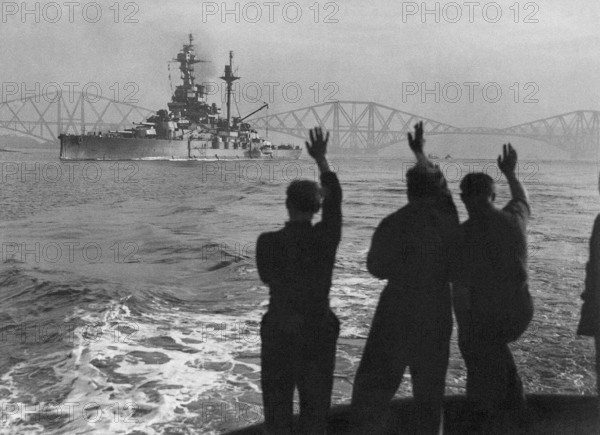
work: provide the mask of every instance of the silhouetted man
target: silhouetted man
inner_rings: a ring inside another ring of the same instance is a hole
[[[415,125],[415,137],[408,133],[409,144],[417,159],[417,165],[407,172],[407,184],[408,204],[382,220],[374,234],[367,260],[368,271],[378,278],[389,280],[379,301],[355,380],[352,401],[356,419],[369,425],[366,433],[375,433],[385,430],[385,414],[402,380],[406,367],[410,367],[415,401],[415,420],[408,429],[420,434],[436,434],[442,431],[442,405],[449,354],[449,345],[452,328],[451,296],[449,283],[451,250],[454,244],[458,227],[458,216],[445,180],[439,168],[431,163],[423,153],[423,122]]]
[[[600,391],[600,213],[595,219],[589,245],[589,259],[586,266],[585,289],[581,296],[584,302],[582,307],[580,320],[577,331],[578,335],[595,337],[597,385],[599,393]]]
[[[495,187],[492,177],[482,173],[470,173],[460,183],[461,197],[468,211],[469,219],[461,225],[464,240],[461,249],[461,264],[455,284],[455,310],[459,326],[459,345],[467,367],[467,394],[482,412],[484,420],[502,411],[523,409],[525,405],[523,389],[508,343],[517,340],[528,326],[533,314],[533,307],[528,287],[526,226],[530,213],[526,191],[515,175],[517,152],[509,144],[503,146],[503,155],[498,157],[498,166],[507,179],[513,199],[502,209],[494,207]]]
[[[329,295],[336,252],[341,236],[342,215],[341,210],[342,192],[336,175],[330,168],[326,158],[326,150],[329,133],[324,140],[321,128],[315,128],[310,134],[311,143],[306,143],[308,153],[314,158],[319,168],[324,197],[322,220],[313,226],[311,220],[320,208],[321,190],[316,183],[306,180],[293,181],[288,187],[286,204],[290,219],[282,230],[259,235],[256,252],[259,276],[270,288],[270,302],[268,311],[263,318],[261,329],[262,347],[261,351],[264,412],[267,431],[272,434],[289,434],[292,430],[293,400],[294,388],[298,388],[300,400],[299,433],[325,434],[327,414],[330,404],[339,322],[329,307]]]

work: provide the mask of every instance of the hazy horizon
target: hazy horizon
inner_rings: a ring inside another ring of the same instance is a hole
[[[573,111],[598,109],[600,85],[591,78],[600,69],[598,20],[600,16],[600,2],[584,0],[574,5],[556,1],[518,3],[505,1],[480,3],[471,9],[462,2],[398,2],[380,0],[367,4],[353,0],[334,2],[195,2],[186,0],[167,4],[150,0],[128,3],[98,2],[91,8],[86,1],[70,8],[59,3],[3,3],[1,35],[5,50],[1,68],[3,102],[57,82],[65,91],[72,82],[76,90],[95,82],[104,96],[130,101],[153,110],[164,108],[179,80],[175,64],[168,65],[192,32],[199,56],[212,62],[197,66],[203,82],[218,83],[230,50],[234,50],[234,66],[239,76],[243,95],[233,113],[249,114],[267,100],[269,115],[334,100],[371,101],[456,126],[505,127]],[[219,103],[221,95],[212,95],[211,100]],[[422,4],[430,11],[421,15]],[[23,14],[23,5],[32,12]],[[14,95],[14,83],[20,88]],[[298,88],[302,95],[296,99]]]

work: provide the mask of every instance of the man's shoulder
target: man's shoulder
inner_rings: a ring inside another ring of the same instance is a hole
[[[528,209],[517,209],[504,207],[502,209],[494,207],[485,214],[476,218],[469,218],[460,225],[462,231],[465,236],[479,234],[492,231],[502,234],[513,234],[515,230],[521,233],[525,233],[528,217]]]
[[[530,206],[526,199],[521,197],[517,197],[511,199],[504,208],[500,209],[503,213],[518,217],[527,220],[531,215],[531,211]]]
[[[454,216],[453,211],[455,210],[449,210],[447,206],[451,203],[441,203],[440,200],[423,201],[417,200],[408,203],[393,213],[387,216],[386,219],[394,220],[413,219],[415,215]],[[447,202],[447,199],[443,200]]]
[[[389,214],[382,219],[381,224],[392,224],[396,223],[401,222],[409,218],[415,211],[415,207],[413,203],[407,203],[407,204],[393,212]]]
[[[431,226],[430,222],[437,221],[441,214],[441,213],[434,205],[417,201],[413,201],[408,203],[394,212],[388,215],[381,221],[380,226],[397,227],[397,228],[409,226],[413,227],[427,226]]]
[[[594,221],[590,242],[590,246],[595,247],[593,246],[598,246],[598,245],[600,241],[600,214],[598,214],[595,219]]]
[[[264,232],[260,234],[257,240],[257,244],[264,244],[271,243],[277,240],[280,236],[283,229],[279,229],[274,231]]]
[[[337,182],[339,183],[339,181],[338,177],[336,173],[332,171],[328,171],[320,174],[320,178],[323,182],[323,180],[327,180]]]

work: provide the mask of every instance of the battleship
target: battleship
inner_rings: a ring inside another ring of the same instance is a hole
[[[182,49],[173,61],[178,63],[183,83],[177,86],[168,105],[168,110],[159,110],[152,116],[128,129],[102,132],[90,132],[77,135],[60,134],[60,160],[211,160],[234,159],[299,159],[302,149],[295,145],[275,145],[263,138],[244,120],[269,106],[266,104],[244,117],[231,117],[232,84],[238,79],[233,70],[233,51],[229,52],[229,64],[225,65],[224,75],[220,78],[225,81],[227,88],[226,117],[220,117],[221,109],[214,103],[208,104],[206,87],[197,83],[194,74],[194,64],[205,61],[196,58],[193,43],[193,36],[189,34],[189,44],[184,44]]]

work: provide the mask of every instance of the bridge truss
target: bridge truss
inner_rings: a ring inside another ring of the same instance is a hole
[[[78,92],[67,93],[41,94],[0,103],[0,128],[23,134],[44,141],[57,141],[60,134],[84,134],[88,132],[98,131],[116,130],[131,126],[132,122],[141,122],[155,112],[152,110],[99,96]]]
[[[584,156],[595,155],[600,145],[600,111],[577,111],[505,128],[471,127],[457,127],[386,106],[371,102],[349,101],[335,101],[266,116],[255,118],[251,121],[255,127],[285,134],[304,139],[309,128],[318,125],[331,131],[331,147],[338,152],[359,153],[375,153],[389,146],[406,140],[406,135],[417,121],[424,121],[424,131],[429,135],[459,134],[470,135],[486,135],[517,136],[545,142],[567,151],[576,156]]]
[[[255,118],[250,121],[255,127],[304,139],[309,128],[319,125],[331,132],[331,148],[337,152],[374,154],[385,148],[406,140],[406,135],[417,121],[423,121],[426,135],[453,134],[515,136],[542,141],[567,151],[577,157],[596,156],[600,147],[600,111],[580,110],[505,128],[471,127],[458,127],[373,102],[353,101],[335,101]],[[0,128],[24,134],[42,141],[57,141],[59,134],[81,134],[95,131],[120,130],[129,126],[134,122],[142,122],[155,112],[151,109],[98,96],[81,93],[72,92],[47,95],[37,95],[0,103]]]

